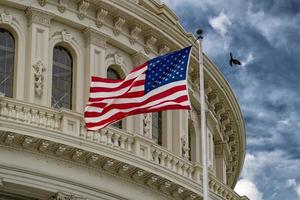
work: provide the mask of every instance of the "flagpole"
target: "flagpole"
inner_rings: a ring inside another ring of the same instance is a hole
[[[197,31],[198,35],[200,32],[200,36],[198,37],[199,53],[199,67],[200,87],[200,107],[201,113],[200,111],[201,138],[202,150],[202,154],[203,182],[203,200],[209,200],[208,187],[208,151],[207,138],[206,117],[205,103],[204,82],[204,67],[203,63],[202,44],[202,31]]]

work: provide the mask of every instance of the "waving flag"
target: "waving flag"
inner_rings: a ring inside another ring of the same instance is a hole
[[[112,123],[118,121],[127,116],[144,113],[155,112],[165,110],[186,109],[190,109],[190,104],[188,96],[187,77],[187,71],[191,46],[178,51],[154,58],[131,71],[125,79],[121,80],[116,80],[97,77],[91,77],[90,97],[85,110],[85,116],[86,126],[88,130],[97,130],[103,128]]]

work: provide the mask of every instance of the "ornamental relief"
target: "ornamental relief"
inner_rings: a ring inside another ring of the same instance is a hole
[[[61,38],[61,41],[71,44],[72,42],[73,41],[77,43],[78,43],[77,41],[70,32],[65,29],[61,31],[57,31],[52,34],[51,38],[55,38],[53,37],[58,36]]]
[[[44,79],[44,73],[46,70],[46,69],[41,59],[40,59],[32,66],[34,70],[34,82],[35,94],[40,97],[43,93]]]
[[[0,14],[0,25],[1,23],[6,24],[11,24],[13,19],[12,15],[11,15],[6,12],[4,12]]]

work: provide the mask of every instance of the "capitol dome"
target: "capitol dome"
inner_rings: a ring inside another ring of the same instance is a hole
[[[77,199],[102,200],[165,200],[170,199],[199,200],[203,197],[201,153],[198,51],[203,52],[194,41],[194,36],[183,29],[176,16],[165,4],[157,0],[0,0],[0,175],[0,200],[25,200],[42,199],[73,200]],[[90,76],[98,76],[116,79],[125,77],[132,69],[150,59],[168,52],[183,48],[193,44],[189,67],[189,95],[193,110],[174,110],[131,116],[98,131],[86,131],[83,114],[89,96]],[[206,112],[208,141],[209,179],[209,190],[210,198],[216,200],[245,200],[249,198],[239,196],[233,189],[241,172],[245,155],[245,129],[241,111],[233,92],[221,73],[206,55],[202,53],[204,64]]]

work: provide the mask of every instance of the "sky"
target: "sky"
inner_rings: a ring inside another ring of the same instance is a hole
[[[246,195],[252,200],[300,200],[300,62],[300,0],[174,0],[163,0],[177,15],[183,27],[189,32],[195,32],[200,26],[204,31],[203,47],[204,51],[224,75],[230,84],[239,102],[244,117],[246,130],[247,141],[246,157],[242,173],[234,190],[241,195]],[[229,67],[229,52],[233,53],[234,57],[239,59],[243,64],[238,67]]]

